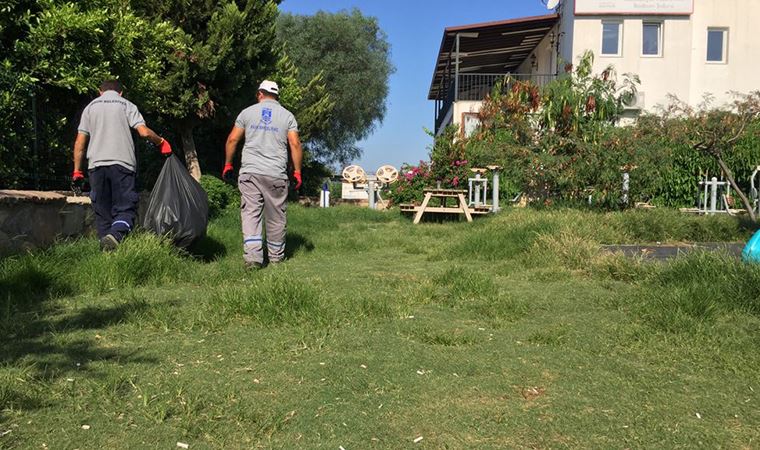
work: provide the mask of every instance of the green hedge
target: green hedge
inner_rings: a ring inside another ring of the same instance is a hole
[[[217,217],[221,212],[230,207],[239,207],[240,203],[240,195],[237,189],[233,186],[213,176],[207,175],[201,176],[201,185],[208,195],[209,205],[209,213],[210,217]]]

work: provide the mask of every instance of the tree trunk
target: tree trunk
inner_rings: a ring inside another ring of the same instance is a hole
[[[185,155],[186,164],[190,173],[196,180],[200,181],[201,173],[198,157],[193,135],[193,126],[188,124],[182,124],[179,128],[180,135],[182,140],[182,145]]]
[[[755,212],[752,204],[746,195],[745,195],[736,182],[730,170],[723,160],[722,157],[718,156],[717,161],[723,173],[730,184],[740,198],[745,208],[748,212],[752,222],[756,222],[757,220]]]

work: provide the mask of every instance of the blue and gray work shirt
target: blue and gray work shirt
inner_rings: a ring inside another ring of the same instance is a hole
[[[119,165],[136,172],[137,163],[133,138],[130,130],[146,123],[136,105],[125,99],[116,92],[109,90],[93,101],[84,109],[78,129],[79,132],[89,136],[89,143],[87,152],[88,166],[90,170],[102,166]]]
[[[249,107],[242,111],[236,119],[235,126],[245,130],[245,142],[242,153],[242,161],[240,174],[257,174],[282,179],[288,179],[287,171],[288,153],[288,141],[287,136],[290,131],[298,131],[297,122],[293,114],[274,100],[268,99]]]

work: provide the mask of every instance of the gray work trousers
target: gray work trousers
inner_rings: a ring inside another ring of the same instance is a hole
[[[249,263],[255,263],[264,264],[264,246],[265,238],[270,262],[275,263],[283,261],[285,256],[286,216],[288,188],[288,180],[256,174],[240,174],[238,183],[241,194],[241,210],[242,228],[244,239],[244,260]],[[262,232],[262,215],[265,221],[266,237]]]

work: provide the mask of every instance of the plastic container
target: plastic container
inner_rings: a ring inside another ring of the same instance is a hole
[[[760,263],[760,231],[757,231],[749,241],[745,247],[742,253],[742,257],[744,261],[754,263]]]

